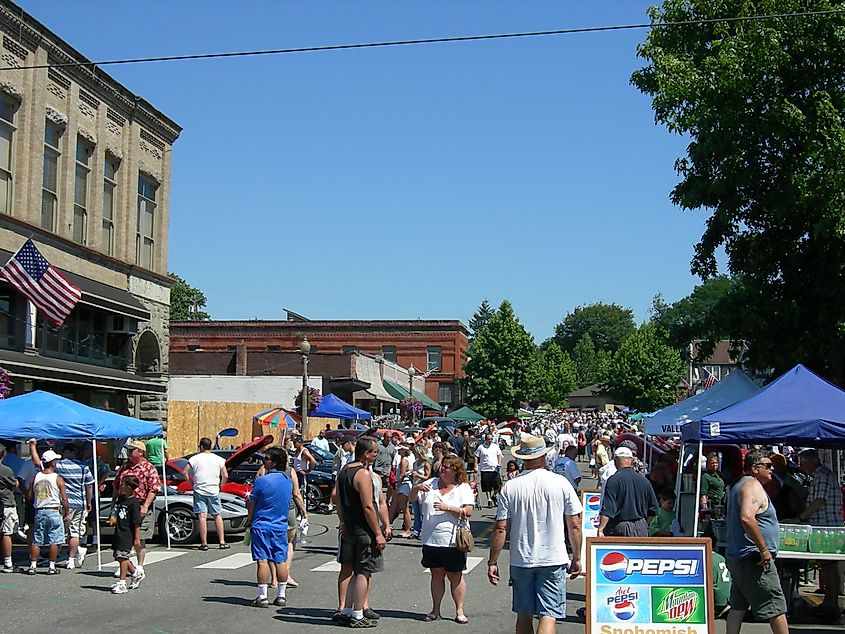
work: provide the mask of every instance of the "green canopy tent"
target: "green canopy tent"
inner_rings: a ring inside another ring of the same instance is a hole
[[[457,421],[477,422],[485,420],[485,417],[466,406],[465,406],[450,413],[449,417]]]
[[[528,410],[519,407],[517,414],[517,418],[524,420],[530,419],[534,417],[534,413]]]
[[[402,400],[408,398],[408,388],[385,379],[383,382],[384,387],[389,394],[395,398]],[[422,402],[425,409],[441,412],[442,406],[423,393],[414,390],[412,395]]]

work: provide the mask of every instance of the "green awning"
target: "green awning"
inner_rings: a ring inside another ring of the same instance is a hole
[[[388,393],[398,399],[403,400],[408,397],[408,390],[400,385],[387,380],[383,380],[383,384]],[[413,390],[413,396],[420,400],[425,408],[441,412],[443,407],[423,393]]]
[[[485,417],[472,410],[471,408],[465,406],[450,413],[449,417],[458,421],[470,421],[472,422],[485,420]]]
[[[534,417],[534,413],[528,410],[519,407],[517,414],[518,418],[523,420],[530,419]]]

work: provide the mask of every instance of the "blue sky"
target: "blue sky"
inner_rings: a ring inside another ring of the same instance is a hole
[[[170,269],[204,291],[214,319],[281,318],[283,306],[313,318],[469,318],[484,297],[496,305],[507,297],[538,342],[548,337],[564,315],[578,305],[602,300],[634,308],[638,321],[646,318],[655,291],[672,301],[689,293],[695,282],[688,265],[706,218],[705,212],[685,212],[671,205],[668,194],[678,179],[672,166],[686,142],[655,125],[649,101],[629,84],[630,73],[641,65],[634,52],[646,31],[630,31],[235,59],[111,66],[105,69],[185,128],[175,147],[170,218]],[[25,1],[23,7],[91,59],[276,48],[647,22],[648,1],[546,2],[230,2],[182,0],[140,3]],[[134,23],[130,32],[115,27]]]

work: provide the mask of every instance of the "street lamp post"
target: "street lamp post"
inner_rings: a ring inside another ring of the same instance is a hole
[[[413,378],[416,374],[416,370],[413,364],[411,364],[408,369],[409,383],[409,397],[408,395],[409,401],[413,398]],[[415,412],[412,406],[411,409],[411,427],[415,422]]]
[[[299,349],[302,355],[303,365],[302,387],[301,410],[301,415],[302,435],[306,434],[309,407],[308,376],[308,356],[310,352],[311,346],[306,337],[304,337],[300,344]]]

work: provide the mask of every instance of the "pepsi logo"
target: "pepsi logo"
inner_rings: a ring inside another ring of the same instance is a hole
[[[588,510],[595,511],[600,510],[601,502],[601,497],[597,495],[592,495],[586,498],[586,503]]]
[[[635,603],[626,600],[615,604],[612,607],[612,612],[614,617],[619,620],[630,620],[636,615]]]
[[[599,515],[597,515],[591,518],[590,517],[590,522],[593,527],[593,528],[598,529],[598,528],[600,524],[600,519],[601,519]]]
[[[628,559],[622,553],[614,552],[610,552],[601,559],[600,566],[600,570],[603,576],[608,580],[612,582],[618,582],[623,580],[628,574],[627,568],[628,566]]]

